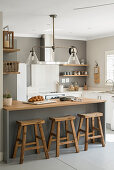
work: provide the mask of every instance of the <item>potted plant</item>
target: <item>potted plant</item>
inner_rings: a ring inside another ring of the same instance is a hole
[[[11,106],[12,104],[12,98],[10,94],[9,93],[5,93],[3,96],[3,105],[7,106]]]

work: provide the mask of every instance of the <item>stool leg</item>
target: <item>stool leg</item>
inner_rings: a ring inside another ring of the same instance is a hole
[[[41,136],[42,142],[44,147],[44,151],[45,153],[46,159],[49,159],[48,151],[47,148],[44,134],[42,124],[39,124],[39,128]]]
[[[76,151],[77,152],[79,152],[79,150],[77,138],[74,124],[73,120],[69,121],[71,122],[71,125],[73,134],[74,140]]]
[[[35,136],[36,144],[38,148],[37,149],[37,153],[39,154],[40,153],[39,149],[39,145],[38,134],[37,124],[35,124],[34,127],[35,132]]]
[[[24,159],[24,153],[26,141],[26,137],[27,127],[25,125],[23,128],[23,136],[21,149],[21,153],[20,160],[20,164],[22,164]]]
[[[67,133],[68,129],[68,121],[66,119],[65,124],[66,136],[68,142],[69,140],[69,133]],[[66,146],[67,148],[70,147],[70,144],[67,144]]]
[[[105,147],[104,138],[102,127],[101,122],[101,120],[99,116],[98,118],[99,130],[100,130],[101,138],[102,147]]]
[[[86,118],[86,126],[85,139],[85,151],[89,150],[88,149],[88,138],[89,126],[89,120],[90,119]]]
[[[57,122],[57,135],[56,148],[56,157],[59,157],[59,150],[60,138],[60,122]]]
[[[95,129],[94,131],[95,124],[95,120],[93,116],[92,121],[92,132],[94,137],[95,135]],[[92,139],[92,143],[95,143],[95,139]]]
[[[18,129],[18,131],[15,145],[14,149],[13,158],[16,158],[16,155],[18,148],[19,141],[20,139],[22,126],[19,126]]]
[[[78,132],[77,136],[78,142],[79,143],[80,134],[80,130],[82,126],[84,118],[80,118],[79,129],[78,127]]]
[[[52,140],[52,134],[54,130],[55,125],[55,121],[52,121],[52,123],[50,133],[48,144],[48,152],[49,152]]]

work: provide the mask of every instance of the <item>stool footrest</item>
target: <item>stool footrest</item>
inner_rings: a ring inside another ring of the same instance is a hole
[[[66,140],[67,138],[68,137],[64,137],[60,138],[60,140]],[[53,142],[57,140],[58,139],[52,139]]]
[[[92,139],[101,138],[103,136],[100,135],[96,136],[88,137],[88,139]]]
[[[30,143],[26,143],[25,146],[34,145],[37,143],[35,142],[28,142]],[[21,145],[23,144],[18,144],[19,147],[23,146]]]
[[[74,133],[68,130],[65,132],[72,134]]]
[[[25,148],[25,151],[32,150],[40,149],[41,148],[45,148],[43,146],[37,147],[38,146],[35,146],[31,147]]]
[[[67,144],[74,143],[74,140],[70,141],[61,142],[59,145],[63,145]]]
[[[91,133],[88,133],[88,135],[93,135],[93,132],[89,132]],[[79,135],[81,136],[85,136],[85,133],[81,134]]]

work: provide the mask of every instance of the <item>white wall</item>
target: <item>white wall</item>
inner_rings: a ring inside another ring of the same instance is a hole
[[[0,11],[0,162],[2,160],[3,156],[2,151],[3,153],[3,143],[2,138],[3,140],[3,136],[2,129],[3,131],[2,125],[2,121],[3,123],[2,118],[2,114],[3,100],[3,43],[2,36],[3,38],[2,31],[2,14]]]
[[[107,51],[114,50],[114,36],[112,37],[103,38],[92,40],[87,41],[86,48],[87,61],[89,65],[88,69],[89,73],[88,81],[87,83],[89,87],[99,87],[97,88],[105,87],[105,51]],[[94,72],[95,60],[97,61],[100,67],[100,82],[99,84],[95,84],[94,81]]]

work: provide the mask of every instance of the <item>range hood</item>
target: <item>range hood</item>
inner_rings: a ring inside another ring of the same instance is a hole
[[[55,60],[55,50],[54,52],[52,48],[40,48],[40,60],[39,64],[65,64],[68,62],[55,62],[56,58]],[[51,34],[43,34],[41,37],[40,45],[43,46],[48,46],[46,47],[51,46],[53,45],[52,41],[53,43],[53,35]]]
[[[54,53],[52,49],[53,48],[41,48],[40,51],[40,59],[41,61],[50,62],[54,62],[55,60]],[[52,46],[52,38],[53,38],[51,34],[43,34],[41,37],[40,45],[43,46]]]

